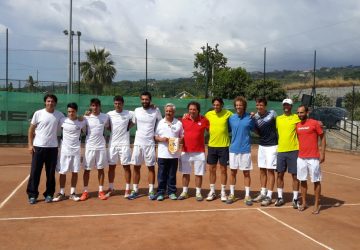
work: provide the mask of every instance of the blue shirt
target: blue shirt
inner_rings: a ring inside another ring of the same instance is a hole
[[[264,146],[273,146],[278,144],[278,140],[276,128],[276,112],[273,110],[269,110],[271,111],[267,111],[264,115],[259,115],[257,112],[255,115],[255,125],[259,133],[260,138],[259,143],[259,145]]]
[[[237,114],[232,115],[229,119],[229,127],[231,130],[231,136],[232,134],[231,143],[229,149],[230,154],[231,153],[250,153],[251,149],[251,142],[250,131],[254,129],[255,125],[255,124],[254,120],[250,117],[249,113],[244,113],[242,117]]]

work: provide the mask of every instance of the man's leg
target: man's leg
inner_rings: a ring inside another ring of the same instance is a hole
[[[299,204],[298,200],[298,196],[300,183],[298,179],[297,178],[297,174],[292,174],[292,179],[293,195],[293,208],[298,208]]]
[[[221,175],[221,200],[225,202],[227,200],[226,193],[227,176],[227,166],[225,165],[220,165]]]
[[[108,174],[108,176],[109,188],[107,193],[112,193],[110,192],[114,191],[114,184],[115,174],[116,164],[114,165],[109,165]]]
[[[151,198],[157,198],[159,202],[160,201],[163,201],[164,199],[166,187],[166,180],[167,182],[166,175],[166,169],[165,171],[166,166],[165,159],[161,158],[158,158],[158,177],[157,175],[158,183],[158,187],[156,196],[152,197],[149,196],[149,200]]]
[[[302,204],[300,208],[298,209],[302,211],[307,207],[306,201],[307,189],[308,188],[307,185],[307,181],[301,181],[301,188]]]
[[[102,200],[106,200],[108,198],[103,190],[105,175],[104,173],[104,169],[98,169],[98,177],[99,189],[98,198]]]
[[[230,182],[229,184],[230,188],[230,194],[227,198],[226,203],[228,204],[232,204],[235,200],[235,189],[236,181],[237,169],[231,169]]]
[[[209,164],[209,175],[210,187],[210,191],[206,200],[211,201],[215,199],[216,197],[215,191],[216,175],[216,164]]]
[[[260,167],[260,180],[261,188],[260,193],[257,197],[252,200],[255,202],[261,202],[265,199],[266,195],[267,177],[267,169],[265,168]]]
[[[125,193],[124,197],[126,198],[130,195],[130,191],[131,175],[131,170],[130,165],[123,165],[124,172],[125,184],[126,182],[125,187]]]
[[[30,177],[28,182],[27,189],[28,198],[35,198],[34,202],[32,204],[36,203],[36,200],[39,194],[38,189],[39,184],[42,170],[44,161],[44,154],[42,150],[42,148],[36,147],[34,147],[34,151],[32,155],[32,160],[31,164]]]
[[[321,191],[321,183],[319,182],[314,182],[314,192],[315,196],[314,209],[312,213],[314,214],[318,214],[320,209],[320,204],[319,206]]]
[[[277,185],[277,189],[278,197],[276,201],[275,202],[275,206],[279,207],[285,204],[283,197],[284,179],[284,173],[286,172],[278,172],[277,175],[277,179],[276,181]]]
[[[83,192],[80,198],[81,201],[84,201],[88,199],[89,197],[88,190],[88,186],[90,175],[90,171],[89,169],[85,169],[83,175],[83,186],[84,184]]]
[[[177,199],[176,194],[177,190],[176,185],[176,177],[178,166],[178,159],[176,158],[174,159],[168,159],[168,180],[167,182],[168,192],[170,199],[174,200]]]
[[[48,148],[44,151],[46,152],[45,161],[45,167],[47,180],[46,181],[46,190],[43,194],[45,198],[45,202],[51,202],[53,198],[55,191],[56,186],[55,173],[57,163],[58,149],[59,148]]]
[[[148,175],[149,191],[149,196],[155,194],[154,190],[155,178],[155,167],[153,166],[148,166]]]

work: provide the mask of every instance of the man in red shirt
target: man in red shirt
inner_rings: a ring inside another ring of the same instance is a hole
[[[191,165],[195,166],[194,167],[196,190],[196,201],[202,201],[203,199],[201,192],[202,178],[205,173],[206,164],[205,157],[205,151],[204,132],[209,129],[209,121],[205,117],[200,115],[200,103],[192,101],[187,105],[188,111],[188,115],[184,116],[182,120],[183,127],[184,131],[184,140],[183,151],[181,157],[179,171],[183,173],[182,183],[183,185],[183,190],[177,200],[183,200],[188,198],[188,187],[190,180],[191,169]]]
[[[301,184],[302,204],[299,208],[299,212],[306,209],[307,175],[310,175],[311,180],[314,184],[315,201],[313,214],[318,214],[320,209],[319,202],[321,191],[321,174],[320,163],[323,163],[325,159],[325,153],[326,141],[320,122],[316,120],[308,118],[309,111],[307,107],[303,105],[297,108],[297,112],[299,119],[302,121],[295,126],[299,141],[299,152],[297,162],[297,177]],[[319,152],[318,141],[319,137],[321,141],[321,153]]]

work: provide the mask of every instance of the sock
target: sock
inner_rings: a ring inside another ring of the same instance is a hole
[[[188,192],[188,187],[183,187],[183,192],[186,193]]]
[[[250,196],[250,187],[246,187],[245,185],[245,196]]]
[[[65,193],[64,188],[60,188],[60,193],[64,195]]]
[[[234,195],[234,193],[235,185],[230,185],[230,194]]]
[[[265,187],[261,187],[261,195],[266,195],[266,188]]]
[[[133,190],[136,192],[138,192],[138,184],[133,184]]]
[[[128,183],[126,183],[125,190],[130,190],[130,184]]]
[[[196,187],[196,194],[200,194],[201,192],[201,188]]]
[[[213,193],[215,193],[215,184],[210,184],[210,191]]]
[[[268,190],[267,195],[267,197],[272,198],[272,195],[273,191]]]
[[[84,186],[84,187],[83,191],[86,192],[88,192],[88,186]]]
[[[153,192],[154,188],[154,184],[149,184],[149,193],[152,192]]]
[[[226,185],[221,184],[221,194],[225,194],[226,190],[225,191]]]
[[[114,184],[113,183],[109,183],[109,190],[114,190]]]
[[[102,192],[103,190],[103,186],[99,185],[99,192]]]
[[[76,190],[75,192],[75,187],[71,187],[70,192],[70,194],[75,194]]]
[[[293,191],[293,200],[297,200],[298,198],[298,193],[300,192],[296,191]]]
[[[283,189],[281,188],[277,188],[278,196],[278,198],[283,198]]]

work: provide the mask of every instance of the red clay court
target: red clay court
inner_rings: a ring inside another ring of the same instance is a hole
[[[291,181],[288,174],[285,179],[285,199],[287,203],[282,207],[276,208],[273,204],[268,207],[261,207],[259,203],[247,208],[243,202],[244,195],[242,173],[238,172],[238,180],[236,185],[238,201],[230,205],[223,203],[218,199],[211,202],[197,202],[194,197],[194,179],[191,175],[190,189],[192,197],[183,201],[172,201],[168,199],[162,202],[148,200],[147,195],[132,201],[123,198],[124,184],[122,167],[117,166],[115,186],[120,190],[106,201],[98,200],[97,195],[97,171],[91,171],[90,190],[94,192],[89,200],[82,202],[67,200],[56,203],[45,204],[42,199],[35,205],[29,205],[27,201],[26,188],[30,164],[30,156],[26,148],[4,148],[0,149],[1,188],[0,195],[0,224],[2,231],[0,238],[0,249],[121,249],[274,249],[360,249],[360,196],[358,192],[360,185],[360,155],[327,151],[326,162],[322,165],[323,175],[321,203],[322,207],[319,215],[312,215],[313,186],[309,182],[309,208],[302,213],[291,208]],[[254,168],[252,175],[251,193],[253,198],[259,189],[259,171],[256,164],[257,146],[252,148]],[[147,191],[147,169],[143,166],[140,192],[145,195]],[[205,197],[208,191],[208,172],[204,179],[202,192]],[[40,194],[44,191],[45,173],[43,173],[39,190]],[[77,193],[82,192],[82,172],[77,187]],[[178,173],[178,188],[181,193],[181,175]],[[67,178],[66,194],[69,194],[69,176]],[[217,178],[217,190],[221,187]],[[272,198],[276,198],[276,188]]]

